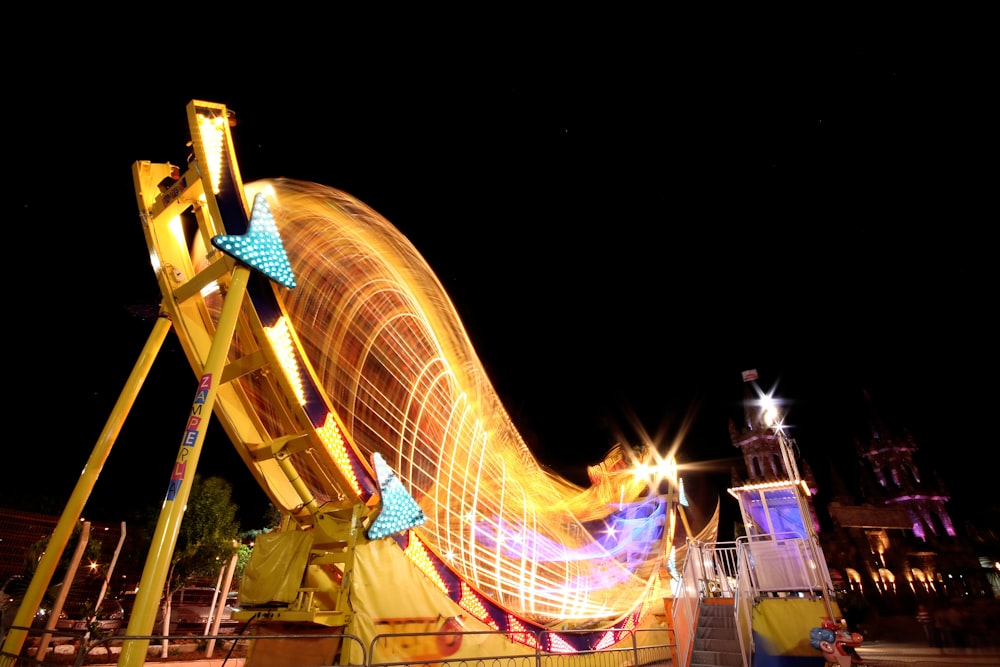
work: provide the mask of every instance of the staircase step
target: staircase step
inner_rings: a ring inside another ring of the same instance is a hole
[[[703,601],[700,606],[697,625],[693,642],[690,667],[743,667],[743,658],[737,634],[733,603],[724,600],[711,602]]]
[[[713,628],[732,629],[736,627],[735,622],[735,618],[731,617],[701,617],[698,621],[699,627]]]
[[[696,639],[693,644],[693,649],[717,652],[732,653],[740,653],[740,645],[738,639],[728,638],[723,639]]]
[[[709,627],[699,626],[696,631],[695,636],[695,641],[702,640],[722,640],[731,639],[736,636],[735,630],[735,626],[729,627]]]
[[[743,667],[743,663],[742,658],[739,653],[729,653],[713,651],[692,651],[690,667]]]

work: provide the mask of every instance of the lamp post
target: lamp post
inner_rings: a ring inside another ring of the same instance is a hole
[[[634,479],[644,481],[650,492],[664,498],[666,521],[663,555],[664,570],[670,560],[673,551],[678,515],[684,528],[686,537],[691,537],[692,533],[681,498],[680,487],[681,482],[678,477],[678,466],[673,454],[661,457],[655,448],[647,446],[645,451],[650,453],[641,460],[634,461],[630,471]],[[668,597],[673,597],[673,585]],[[666,578],[670,581],[674,580],[672,575]]]

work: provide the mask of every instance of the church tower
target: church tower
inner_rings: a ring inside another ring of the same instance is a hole
[[[808,464],[799,460],[797,443],[784,432],[780,422],[775,422],[777,407],[767,405],[771,399],[760,391],[756,383],[757,371],[744,371],[744,414],[742,423],[738,426],[733,419],[728,420],[732,445],[741,450],[746,474],[745,480],[737,467],[732,469],[732,486],[740,487],[801,480],[809,490],[808,507],[814,532],[819,532],[820,526],[813,499],[817,491],[817,484],[814,474]]]
[[[864,393],[865,404],[844,417],[850,419],[852,434],[843,444],[849,449],[853,440],[859,476],[846,483],[831,460],[831,474],[824,517],[830,520],[830,529],[821,530],[815,505],[819,485],[807,462],[799,456],[798,445],[778,423],[768,422],[766,410],[766,394],[758,387],[756,371],[744,373],[744,407],[742,421],[729,420],[730,442],[743,453],[744,470],[733,466],[732,486],[743,491],[742,497],[796,480],[810,492],[804,495],[802,515],[809,513],[813,529],[820,542],[844,608],[860,610],[872,603],[888,613],[902,605],[915,604],[915,599],[957,594],[979,596],[991,591],[987,570],[981,569],[973,551],[958,536],[945,506],[950,498],[934,473],[926,475],[919,471],[916,442],[906,427],[877,414],[870,396]],[[751,512],[743,512],[748,536],[752,532]],[[839,463],[852,458],[839,456]]]
[[[885,422],[875,411],[871,397],[865,392],[870,428],[870,433],[866,440],[855,437],[855,446],[860,458],[868,467],[868,472],[874,482],[870,486],[870,502],[887,507],[898,507],[906,511],[912,523],[913,533],[925,542],[929,535],[955,537],[955,531],[949,514],[945,506],[949,498],[940,479],[927,480],[920,472],[913,457],[918,448],[911,434],[904,427],[893,433],[887,426]]]

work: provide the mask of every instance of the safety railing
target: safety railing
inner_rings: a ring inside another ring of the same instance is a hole
[[[671,664],[674,649],[668,629],[640,628],[630,633],[629,640],[612,647],[559,653],[542,651],[525,645],[523,653],[508,652],[491,657],[488,651],[471,659],[467,652],[460,655],[457,649],[461,644],[486,645],[492,642],[508,643],[509,633],[485,631],[477,632],[397,633],[378,636],[370,643],[368,667],[402,667],[406,665],[431,665],[468,667],[472,665],[502,665],[506,667],[561,667],[565,666],[612,667]],[[551,643],[546,635],[556,634],[563,637],[574,634],[592,634],[592,631],[561,631],[519,632],[519,639],[526,644],[538,646]],[[456,649],[453,656],[444,655],[450,646]]]
[[[829,576],[824,558],[813,540],[794,536],[784,538],[752,539],[744,537],[738,540],[739,547],[746,555],[747,563],[752,574],[751,581],[757,595],[799,593],[820,594],[829,587]]]
[[[703,543],[689,539],[686,548],[686,555],[681,572],[681,582],[676,591],[672,604],[673,624],[677,647],[677,659],[674,667],[687,667],[690,662],[701,602],[708,598],[736,598],[741,591],[739,584],[740,574],[738,549],[736,542],[716,543]],[[744,655],[748,654],[749,650],[744,650]],[[747,665],[746,657],[743,665]]]
[[[196,647],[190,654],[192,661],[208,658],[200,647],[213,642],[219,646],[211,658],[236,667],[246,660],[251,642],[274,641],[285,650],[301,652],[305,641],[314,646],[317,640],[331,640],[338,646],[336,654],[310,662],[310,667],[401,667],[405,665],[433,665],[443,667],[497,666],[508,667],[626,667],[674,665],[673,658],[676,647],[671,641],[672,633],[665,628],[639,628],[629,633],[628,639],[606,648],[561,653],[543,651],[535,647],[550,644],[547,635],[587,634],[593,631],[568,631],[518,632],[516,646],[524,646],[523,654],[511,649],[511,634],[491,631],[421,632],[377,635],[367,646],[355,635],[331,633],[289,634],[191,635],[165,637],[161,635],[129,636],[116,635],[92,641],[85,633],[59,632],[51,637],[47,654],[39,657],[34,650],[41,635],[53,632],[33,628],[25,629],[29,636],[19,656],[0,652],[0,667],[56,667],[116,664],[122,645],[132,641],[148,642],[149,665],[158,662],[164,639],[175,653],[181,644]],[[461,646],[487,646],[492,642],[507,647],[493,656],[487,651],[470,656],[469,651],[458,651]]]
[[[316,663],[315,667],[335,666],[340,667],[365,667],[365,646],[357,636],[339,633],[316,633],[292,635],[279,634],[165,635],[128,636],[120,635],[92,638],[85,632],[55,631],[36,628],[20,628],[15,625],[12,629],[26,630],[27,638],[19,654],[0,652],[0,667],[82,667],[86,665],[116,665],[124,644],[139,641],[147,644],[147,664],[157,664],[164,660],[164,653],[169,659],[177,659],[182,654],[193,662],[204,659],[222,660],[225,665],[236,667],[244,663],[251,641],[271,641],[287,643],[306,640],[329,640],[338,646],[336,662],[332,653],[329,662]],[[340,662],[340,651],[350,647],[353,654],[362,656],[361,663]],[[37,649],[43,637],[48,639],[46,653],[39,657]]]
[[[752,613],[754,605],[763,597],[806,596],[824,599],[830,618],[835,616],[832,606],[832,586],[824,555],[815,540],[792,535],[787,537],[773,536],[742,537],[734,542],[714,543],[688,542],[686,556],[682,570],[682,580],[673,600],[673,625],[676,634],[677,660],[675,667],[689,667],[700,606],[703,600],[713,598],[732,598],[737,631],[744,667],[750,664],[753,653]]]

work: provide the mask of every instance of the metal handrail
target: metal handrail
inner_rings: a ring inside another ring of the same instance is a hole
[[[676,667],[689,667],[699,606],[703,600],[713,598],[732,598],[738,639],[744,667],[749,667],[754,650],[752,626],[753,607],[764,596],[806,595],[823,599],[830,618],[834,618],[832,585],[825,557],[815,539],[790,535],[742,537],[733,542],[704,543],[688,540],[681,583],[675,595],[672,612],[677,646]]]
[[[479,643],[492,635],[503,641],[511,640],[510,633],[494,631],[468,631],[389,633],[376,636],[368,647],[355,635],[335,633],[322,633],[305,635],[273,634],[227,635],[187,635],[109,636],[102,642],[120,644],[130,641],[156,642],[168,639],[192,640],[202,643],[211,639],[236,643],[263,640],[295,641],[336,638],[342,644],[338,661],[322,664],[315,667],[401,667],[405,665],[466,666],[473,662],[477,664],[502,664],[508,667],[556,667],[568,664],[585,665],[589,667],[624,667],[628,665],[670,665],[676,649],[666,628],[637,628],[629,633],[628,640],[614,647],[562,653],[544,651],[537,647],[547,644],[544,634],[590,633],[586,630],[566,631],[517,632],[524,641],[524,653],[493,656],[461,657],[400,655],[400,661],[373,657],[379,644],[396,644],[402,646],[439,646],[445,644]],[[53,645],[50,661],[48,654],[40,659],[32,653],[31,641],[26,643],[19,656],[0,652],[0,667],[67,667],[67,656],[63,654],[57,656]],[[96,644],[85,642],[83,632],[60,632],[57,639],[61,642],[75,642],[73,667],[82,667]],[[43,631],[37,628],[19,628],[37,636]]]

